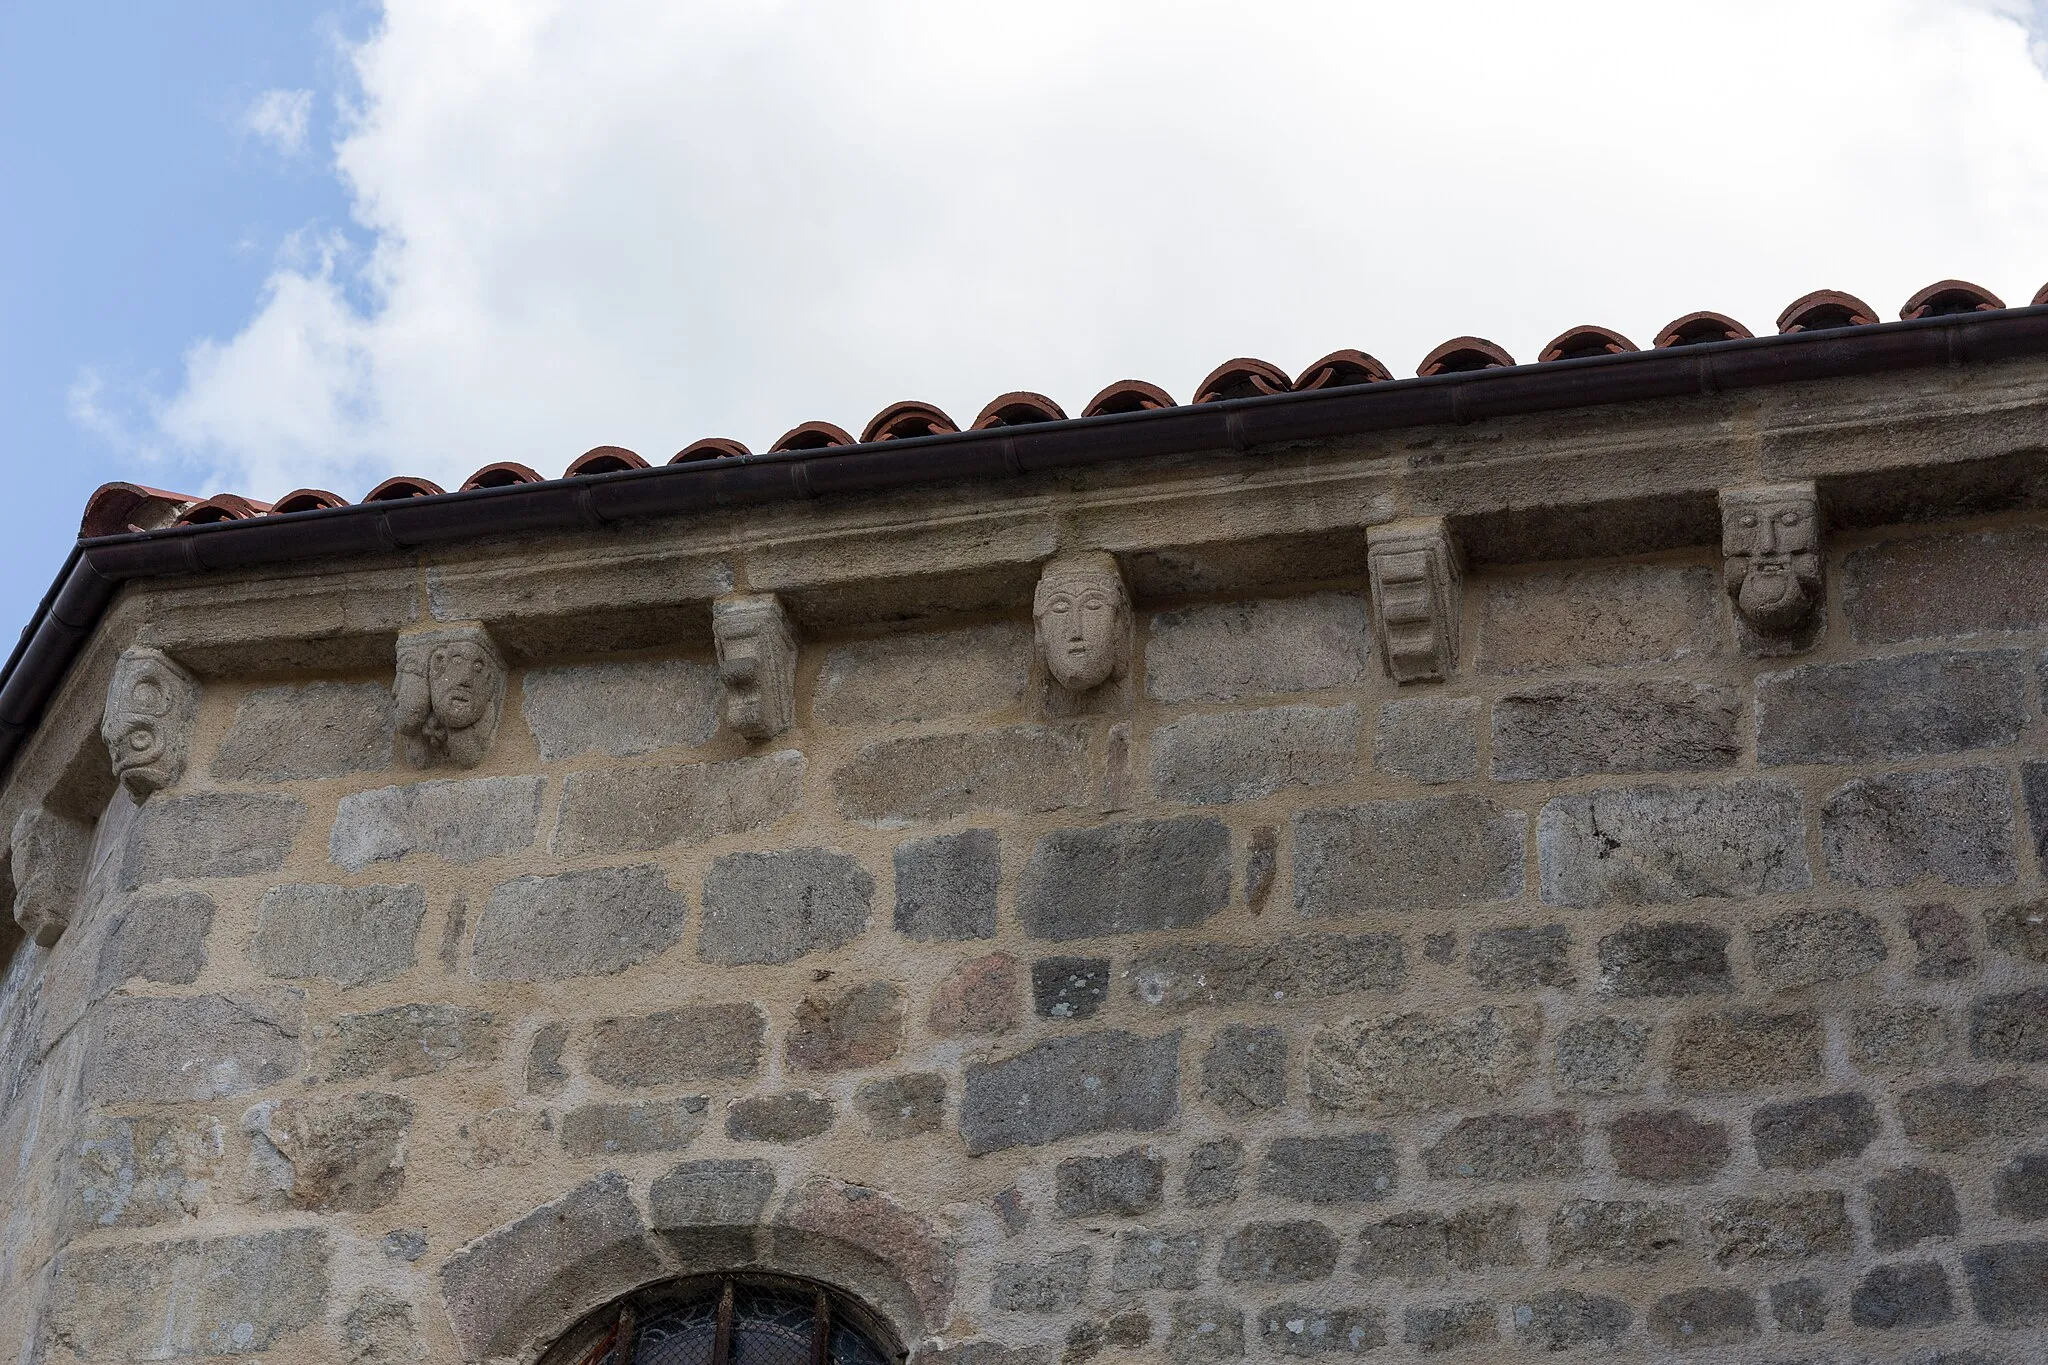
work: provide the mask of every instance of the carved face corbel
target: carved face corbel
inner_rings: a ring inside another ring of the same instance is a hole
[[[1824,595],[1824,566],[1820,551],[1816,486],[1810,482],[1721,490],[1720,497],[1723,525],[1724,579],[1740,619],[1764,643],[1791,644],[1817,624]]]
[[[101,728],[114,775],[137,803],[180,780],[184,771],[199,694],[199,684],[190,673],[159,650],[137,646],[124,651],[116,664]]]
[[[1098,687],[1127,669],[1130,645],[1129,595],[1114,557],[1102,552],[1085,552],[1057,557],[1045,565],[1034,595],[1033,612],[1037,643],[1051,678],[1070,693],[1082,693]]]
[[[1387,674],[1397,682],[1440,681],[1452,676],[1457,663],[1462,603],[1462,559],[1445,523],[1440,519],[1401,521],[1367,530],[1368,566],[1375,636]]]
[[[53,946],[68,926],[82,882],[92,840],[91,826],[38,805],[22,812],[11,831],[11,867],[15,888],[13,916],[24,932],[41,946]]]
[[[501,715],[508,671],[502,656],[483,627],[461,626],[400,636],[397,647],[397,729],[404,740],[407,762],[420,769],[444,763],[473,768],[489,753]]]
[[[733,594],[713,601],[713,630],[720,674],[726,690],[725,712],[731,729],[751,740],[765,740],[786,731],[794,720],[794,693],[798,647],[796,632],[779,598],[772,594]]]

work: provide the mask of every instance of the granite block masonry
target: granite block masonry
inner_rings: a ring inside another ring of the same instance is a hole
[[[1577,1359],[2020,1364],[2048,1326],[2048,720],[2048,520],[2024,498],[2048,425],[2048,363],[1964,364],[1905,394],[1815,385],[1796,417],[1761,399],[1691,393],[1739,443],[1649,402],[1621,427],[1585,411],[1523,424],[1488,417],[1411,436],[1053,472],[1032,465],[1030,425],[974,434],[1019,456],[1015,480],[743,509],[406,551],[422,562],[338,561],[278,582],[203,572],[130,584],[92,648],[90,699],[60,696],[0,788],[10,900],[39,927],[0,940],[0,1333],[38,1365],[184,1360],[578,1365],[589,1328],[645,1287],[734,1272],[814,1281],[911,1365]],[[488,641],[489,705],[464,727],[393,693],[396,640]],[[101,739],[181,726],[130,789]],[[1802,518],[1788,580],[1754,531],[1792,510]],[[634,483],[589,484],[600,510]]]

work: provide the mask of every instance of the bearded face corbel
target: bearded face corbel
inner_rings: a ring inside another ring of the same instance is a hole
[[[179,781],[184,771],[199,698],[199,685],[195,677],[160,650],[137,646],[124,651],[116,664],[100,731],[109,754],[113,775],[138,803]]]
[[[1113,555],[1089,552],[1058,557],[1046,564],[1034,594],[1033,611],[1037,643],[1051,678],[1070,693],[1087,693],[1125,671],[1129,659],[1130,613],[1128,593]]]
[[[1813,482],[1722,490],[1724,581],[1741,619],[1759,638],[1784,641],[1814,624],[1824,599],[1824,568],[1820,551],[1817,494]]]
[[[407,762],[419,769],[445,763],[467,768],[476,766],[489,753],[500,718],[507,679],[507,667],[495,644],[481,627],[465,626],[401,636],[397,650],[397,729],[404,740]]]

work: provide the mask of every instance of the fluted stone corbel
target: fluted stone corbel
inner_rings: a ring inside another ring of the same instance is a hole
[[[199,684],[192,674],[160,650],[139,646],[126,649],[117,660],[100,729],[115,777],[137,803],[178,782],[184,773],[199,696]]]
[[[29,937],[46,948],[55,944],[67,928],[82,882],[92,838],[91,826],[38,805],[20,813],[11,832],[11,869],[15,890],[13,913],[16,922]]]
[[[751,740],[765,740],[785,732],[793,722],[798,639],[794,626],[780,599],[772,593],[741,594],[724,595],[713,602],[713,630],[720,674],[725,688],[725,715],[731,729]]]
[[[1744,649],[1767,656],[1809,649],[1818,637],[1825,620],[1825,563],[1820,547],[1817,490],[1813,480],[1791,483],[1722,489],[1719,494],[1723,532],[1724,582],[1733,602]]]
[[[501,717],[509,673],[502,653],[483,626],[465,625],[401,634],[396,647],[396,721],[409,765],[423,769],[445,763],[467,768],[476,766],[490,752]]]
[[[1376,640],[1387,674],[1398,683],[1445,680],[1453,674],[1457,663],[1462,601],[1462,566],[1459,551],[1442,518],[1398,521],[1368,529],[1368,566]]]

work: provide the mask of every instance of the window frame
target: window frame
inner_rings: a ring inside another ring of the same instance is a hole
[[[586,1316],[539,1356],[539,1365],[602,1365],[609,1352],[615,1365],[632,1365],[640,1324],[671,1306],[717,1296],[717,1329],[711,1365],[729,1365],[736,1291],[741,1288],[758,1288],[780,1293],[813,1295],[814,1306],[809,1365],[829,1365],[830,1332],[840,1324],[853,1328],[887,1359],[902,1363],[909,1356],[888,1321],[833,1285],[805,1277],[767,1270],[739,1269],[698,1274],[659,1281],[625,1295]]]

